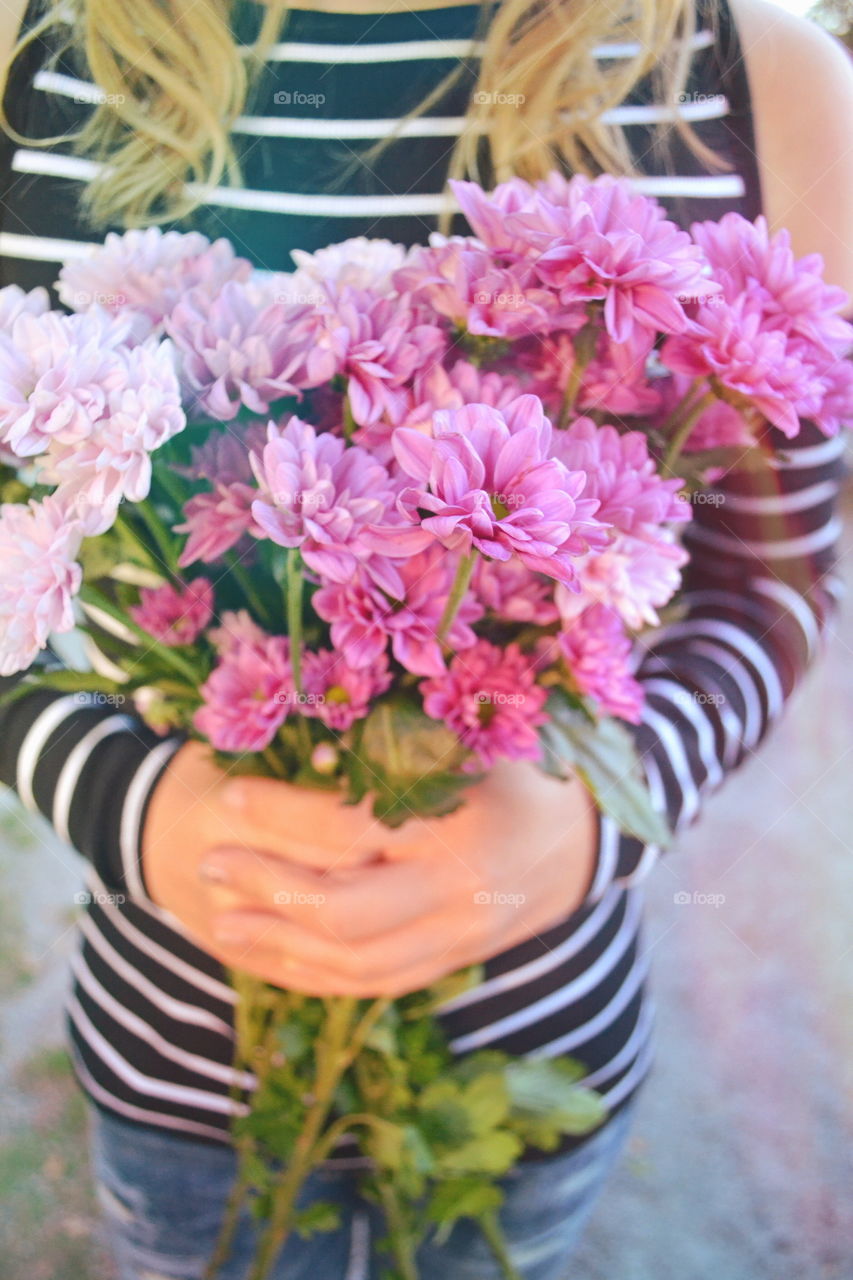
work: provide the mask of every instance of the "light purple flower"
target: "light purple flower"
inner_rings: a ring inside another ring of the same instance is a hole
[[[297,710],[307,716],[320,719],[328,728],[337,733],[346,732],[354,723],[367,715],[375,699],[389,688],[392,679],[385,656],[381,656],[369,667],[355,668],[349,665],[344,655],[328,650],[304,651],[302,665],[304,690],[302,694],[294,695]]]
[[[476,549],[487,557],[505,561],[515,554],[529,569],[570,584],[575,576],[574,559],[604,540],[604,531],[595,515],[597,503],[581,497],[587,477],[581,472],[572,472],[551,455],[551,427],[537,398],[525,394],[500,411],[484,405],[470,405],[458,411],[440,411],[434,415],[432,438],[407,428],[396,430],[392,442],[399,467],[418,484],[401,492],[398,506],[420,530],[422,547],[433,537],[450,550],[466,552]],[[389,555],[404,554],[418,540],[400,541],[395,551],[393,530],[384,535],[377,533],[375,549]]]
[[[249,455],[251,451],[260,452],[266,440],[266,425],[259,423],[252,423],[247,426],[239,424],[234,427],[221,429],[213,428],[203,444],[193,446],[190,451],[190,463],[185,467],[175,469],[195,480],[205,480],[212,485],[218,484],[249,483],[254,479]]]
[[[232,245],[223,238],[212,243],[198,232],[182,233],[149,228],[145,230],[129,230],[123,234],[109,233],[103,246],[99,246],[86,256],[68,262],[60,272],[58,291],[61,301],[74,310],[83,311],[97,305],[114,314],[128,310],[143,312],[154,324],[159,324],[185,293],[194,288],[212,299],[228,280],[247,280],[253,269],[248,261],[235,257]]]
[[[631,663],[632,643],[626,633],[623,621],[616,612],[600,604],[595,604],[586,608],[559,637],[560,650],[568,665],[572,679],[579,692],[593,699],[602,713],[618,717],[635,724],[639,723],[644,702],[644,690],[632,674]]]
[[[270,290],[254,281],[228,281],[214,298],[200,288],[184,292],[168,318],[165,327],[182,353],[182,372],[185,383],[203,411],[222,421],[235,417],[242,403],[254,413],[265,414],[273,400],[296,394],[300,388],[328,380],[334,373],[332,362],[317,349],[316,339],[323,320],[320,308],[293,306],[270,300]]]
[[[140,592],[140,604],[129,608],[129,612],[134,621],[155,639],[168,646],[188,645],[193,643],[207,626],[213,615],[214,596],[211,582],[207,578],[199,577],[179,587],[167,583],[155,588],[142,588]]]
[[[238,621],[235,634],[226,632],[219,662],[200,690],[205,704],[194,715],[194,726],[218,750],[236,753],[260,751],[271,743],[292,706],[293,683],[288,641],[285,637],[270,636],[255,628],[243,639]]]
[[[441,675],[422,682],[420,686],[427,715],[443,722],[455,732],[464,746],[474,754],[475,760],[463,767],[470,771],[491,767],[499,758],[540,760],[542,747],[536,729],[548,720],[542,709],[548,694],[535,681],[535,668],[516,643],[500,648],[480,639],[475,646],[454,657],[448,670]]]
[[[54,439],[63,444],[75,444],[90,437],[95,424],[105,415],[109,394],[125,385],[128,370],[121,349],[128,336],[129,324],[125,317],[113,319],[102,312],[68,316],[55,312],[37,314],[23,309],[14,321],[10,332],[0,344],[0,438],[18,457],[29,457],[44,453]]]
[[[313,570],[332,581],[345,582],[353,572],[358,559],[368,554],[361,541],[365,526],[383,521],[396,496],[386,469],[360,446],[349,446],[340,438],[326,433],[318,434],[311,425],[293,416],[283,429],[270,424],[267,443],[260,458],[251,455],[261,491],[252,506],[253,517],[265,536],[283,547],[301,547],[304,560]]]
[[[3,504],[0,508],[0,675],[7,676],[26,669],[45,646],[51,633],[67,632],[74,627],[73,599],[80,587],[82,570],[75,561],[84,533],[81,525],[54,496],[48,496],[40,502],[30,501],[27,505]]]
[[[391,561],[374,557],[364,563],[348,582],[324,585],[312,598],[312,606],[319,616],[331,624],[331,640],[353,668],[362,669],[377,663],[385,653],[390,639],[394,656],[406,670],[419,675],[440,675],[445,665],[438,630],[456,570],[457,559],[435,544],[403,560]],[[482,608],[470,593],[463,600],[445,639],[454,652],[471,647],[477,639],[470,626],[482,616]]]
[[[0,290],[0,341],[4,341],[15,320],[22,314],[43,315],[50,309],[50,300],[47,291],[41,286],[26,292],[16,285],[8,285]]]
[[[360,290],[369,290],[375,294],[390,294],[393,290],[393,275],[404,263],[406,256],[404,247],[386,240],[355,237],[312,253],[296,249],[291,251],[291,256],[297,267],[296,275],[303,279],[320,283],[330,290],[337,291],[348,287]]]

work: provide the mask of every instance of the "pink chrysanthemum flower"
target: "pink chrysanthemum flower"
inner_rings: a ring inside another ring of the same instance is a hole
[[[262,491],[251,506],[254,519],[266,537],[284,547],[301,547],[306,564],[316,572],[333,581],[345,582],[354,571],[358,559],[367,553],[360,540],[366,525],[382,522],[395,497],[387,470],[360,446],[349,446],[337,436],[316,433],[312,426],[293,416],[284,428],[269,425],[268,441],[260,458],[252,454],[252,461]]]
[[[725,401],[716,400],[698,418],[683,446],[685,453],[735,446],[746,448],[753,442],[754,436],[742,414]],[[667,378],[658,380],[662,389],[660,408],[661,421],[665,420],[684,400],[691,386],[691,380],[682,374],[674,374]]]
[[[559,637],[559,645],[577,689],[583,694],[593,699],[602,713],[615,716],[635,724],[639,723],[644,702],[644,691],[632,674],[631,665],[632,643],[625,632],[624,623],[616,612],[600,604],[595,604],[586,608]]]
[[[300,388],[328,380],[335,373],[331,362],[316,349],[316,338],[323,320],[318,308],[291,306],[270,299],[270,290],[254,281],[244,282],[228,281],[213,299],[201,288],[184,293],[167,319],[166,328],[183,355],[183,379],[203,410],[219,420],[231,420],[243,404],[254,413],[265,414],[273,400],[296,394]]]
[[[753,295],[746,294],[727,304],[717,303],[700,306],[687,331],[667,339],[661,353],[662,361],[674,371],[693,377],[712,377],[743,406],[753,405],[789,438],[796,437],[800,428],[800,418],[819,416],[824,396],[824,387],[816,367],[810,360],[812,352],[808,346],[790,341],[785,333],[768,325],[761,305]]]
[[[505,265],[495,261],[493,254],[473,240],[456,237],[447,240],[434,236],[432,246],[414,251],[406,265],[395,276],[397,287],[423,299],[440,315],[447,317],[455,327],[476,335],[513,339],[561,327],[578,327],[585,321],[581,308],[572,316],[559,302],[553,290],[543,286],[530,265],[525,263]]]
[[[70,631],[74,627],[73,599],[80,587],[82,571],[75,561],[84,533],[79,521],[70,516],[64,504],[51,495],[40,502],[30,501],[27,505],[3,504],[0,508],[0,675],[7,676],[26,669],[45,646],[50,634]]]
[[[328,728],[337,733],[346,732],[354,723],[367,715],[375,698],[388,689],[392,680],[385,655],[380,656],[370,667],[354,668],[347,663],[345,656],[329,650],[307,651],[303,654],[303,693],[294,695],[296,708],[301,714],[321,720]]]
[[[525,391],[523,385],[514,374],[481,369],[466,360],[458,360],[449,370],[440,365],[434,365],[416,380],[414,395],[415,405],[401,425],[421,430],[430,434],[432,416],[437,410],[460,409],[466,404],[476,403],[503,409]]]
[[[225,632],[220,661],[200,690],[205,704],[195,713],[194,725],[218,750],[237,753],[263,750],[274,738],[292,706],[293,680],[287,638],[270,636],[253,627],[247,636],[238,623],[231,632],[223,619]]]
[[[324,318],[323,330],[316,337],[316,349],[327,356],[333,368],[333,374],[346,380],[347,396],[353,420],[361,427],[368,427],[380,421],[396,425],[405,415],[411,402],[407,385],[416,374],[441,360],[447,345],[446,336],[438,326],[424,321],[407,297],[386,297],[347,287],[332,298],[329,314]]]
[[[548,694],[536,684],[533,664],[517,645],[511,644],[502,649],[480,639],[474,647],[454,657],[448,670],[441,675],[427,680],[420,685],[426,714],[443,722],[457,734],[463,745],[477,758],[465,767],[470,771],[491,767],[499,758],[540,760],[542,747],[536,729],[548,720],[542,708]]]
[[[506,245],[510,237],[516,251],[535,263],[536,272],[545,285],[556,290],[563,306],[603,299],[606,330],[617,343],[630,340],[635,329],[679,333],[686,321],[682,301],[717,293],[720,287],[708,279],[705,257],[689,235],[667,219],[661,205],[637,193],[628,181],[605,175],[592,179],[576,174],[569,182],[561,179],[539,186],[533,199],[514,182],[508,200],[500,188],[485,199],[460,183],[451,184],[480,239],[497,236],[497,244]],[[497,230],[501,218],[506,226]]]
[[[212,242],[198,232],[182,233],[149,228],[108,234],[105,243],[86,256],[69,262],[62,268],[57,288],[61,301],[75,311],[84,311],[96,305],[114,314],[128,309],[144,313],[154,324],[160,323],[188,290],[198,289],[208,298],[213,298],[228,280],[247,280],[253,269],[248,261],[237,258],[230,243],[225,238]]]
[[[418,484],[401,492],[399,506],[421,529],[423,546],[433,537],[449,549],[467,552],[474,548],[490,559],[507,560],[515,554],[530,569],[569,584],[575,579],[574,559],[605,539],[603,530],[595,515],[597,503],[581,497],[587,479],[583,472],[572,472],[551,455],[551,427],[536,396],[524,395],[501,411],[482,405],[470,405],[458,411],[435,413],[432,438],[405,427],[395,432],[392,443],[400,468]],[[403,554],[409,543],[402,540],[395,552],[392,532],[374,548],[390,555]]]
[[[629,343],[615,343],[602,330],[597,343],[597,353],[584,368],[575,398],[578,411],[594,409],[622,417],[650,415],[660,408],[661,394],[655,382],[648,380],[647,361],[651,344],[647,333],[637,330]],[[557,333],[526,343],[520,343],[513,352],[514,358],[530,379],[529,390],[540,397],[549,412],[555,414],[560,411],[577,357],[572,335]]]
[[[442,548],[434,545],[399,562],[370,558],[347,583],[325,585],[313,595],[312,604],[317,614],[331,625],[331,640],[353,668],[360,669],[376,664],[385,652],[390,638],[394,656],[406,670],[419,675],[438,675],[445,667],[438,630],[457,564]],[[462,602],[445,639],[454,652],[470,648],[477,639],[470,625],[482,616],[482,608],[470,594]]]
[[[501,561],[481,559],[477,564],[472,582],[474,593],[485,609],[502,621],[531,623],[540,626],[547,626],[560,616],[554,600],[554,582],[528,570],[520,560],[514,558],[508,561]]]
[[[572,593],[558,583],[555,596],[564,624],[572,620],[590,604],[597,602],[615,610],[630,629],[638,630],[647,625],[656,626],[661,621],[656,610],[666,605],[681,585],[681,569],[689,558],[686,551],[677,544],[673,530],[664,526],[651,538],[617,532],[606,548],[586,557],[578,568],[580,590]]]
[[[715,279],[722,285],[725,298],[730,302],[749,292],[760,303],[768,326],[780,329],[790,336],[799,336],[833,354],[849,351],[853,344],[853,327],[838,314],[849,303],[844,289],[828,285],[823,278],[823,260],[818,253],[797,259],[792,251],[789,231],[782,229],[771,236],[765,217],[759,216],[753,224],[735,212],[728,212],[717,222],[695,223],[691,229],[694,240],[701,247],[713,269]]]
[[[189,499],[184,507],[184,522],[175,526],[175,532],[188,534],[188,539],[179,559],[180,568],[198,561],[209,563],[218,560],[223,554],[238,544],[243,536],[251,533],[262,537],[262,531],[253,518],[252,505],[258,495],[257,487],[248,484],[235,482],[217,484],[211,492],[198,494]]]
[[[212,585],[208,579],[199,577],[180,587],[167,583],[155,588],[142,588],[140,592],[140,605],[130,607],[129,612],[134,621],[156,640],[170,647],[192,644],[207,626],[213,615],[214,598]]]
[[[622,532],[653,536],[658,526],[666,522],[689,520],[691,513],[689,504],[678,495],[683,483],[679,478],[665,479],[659,475],[654,459],[649,455],[647,435],[639,431],[622,433],[610,425],[597,426],[590,418],[579,417],[565,430],[553,434],[553,452],[571,470],[585,473],[584,497],[597,499],[600,504],[596,514],[601,521]]]

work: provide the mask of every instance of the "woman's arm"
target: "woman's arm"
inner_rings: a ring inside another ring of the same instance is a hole
[[[684,540],[692,556],[685,578],[687,616],[658,635],[639,671],[647,693],[647,710],[636,736],[649,781],[675,829],[690,823],[727,773],[755,750],[807,668],[832,611],[838,585],[833,573],[837,527],[833,506],[843,471],[843,441],[828,439],[807,422],[796,441],[775,440],[788,459],[762,474],[730,473],[716,488],[720,502],[697,504]],[[794,17],[767,0],[733,0],[750,82],[764,207],[771,225],[790,229],[798,256],[818,251],[825,257],[828,280],[853,292],[853,150],[848,133],[853,114],[853,64],[838,43],[808,21]],[[604,818],[597,889],[615,879],[627,884],[647,873],[658,851],[623,836]]]

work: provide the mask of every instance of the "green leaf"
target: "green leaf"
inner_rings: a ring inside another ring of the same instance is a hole
[[[317,1233],[325,1233],[337,1230],[341,1224],[341,1211],[339,1206],[329,1202],[317,1201],[296,1213],[294,1217],[294,1229],[303,1239],[307,1239]]]
[[[510,1062],[504,1072],[514,1117],[533,1120],[536,1132],[552,1129],[559,1133],[582,1134],[597,1126],[606,1118],[607,1110],[601,1098],[593,1091],[577,1084],[578,1077],[583,1074],[583,1068],[573,1061],[564,1059],[546,1060],[517,1059]]]
[[[468,1085],[463,1094],[464,1104],[474,1133],[480,1135],[500,1125],[507,1117],[510,1106],[510,1097],[507,1083],[503,1074],[493,1073],[480,1075]]]
[[[481,1178],[450,1178],[438,1184],[432,1194],[426,1209],[427,1219],[436,1224],[450,1226],[463,1217],[478,1217],[485,1213],[498,1210],[504,1199],[503,1194],[497,1186]]]
[[[602,811],[615,821],[621,830],[645,843],[667,845],[672,837],[664,817],[655,810],[649,791],[640,777],[639,759],[630,733],[614,718],[604,718],[591,722],[587,714],[579,711],[561,690],[554,690],[545,705],[551,719],[539,730],[544,749],[546,771],[563,779],[575,772],[590,790]]]
[[[515,1134],[502,1130],[493,1130],[466,1143],[462,1146],[441,1154],[438,1161],[439,1174],[458,1172],[500,1175],[509,1170],[523,1150],[523,1143]]]
[[[379,1117],[375,1117],[363,1142],[371,1157],[383,1168],[394,1171],[401,1167],[407,1145],[407,1132],[405,1127]]]

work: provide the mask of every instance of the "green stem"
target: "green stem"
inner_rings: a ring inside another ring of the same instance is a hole
[[[502,1269],[504,1280],[523,1280],[521,1274],[515,1267],[509,1255],[496,1212],[482,1214],[477,1220],[497,1262]]]
[[[295,690],[298,695],[304,694],[302,675],[303,622],[302,606],[303,586],[302,562],[298,548],[290,548],[287,553],[285,576],[286,609],[292,673]],[[296,714],[297,731],[301,748],[307,763],[310,759],[313,748],[310,729],[301,711],[301,707],[297,700]]]
[[[713,391],[708,391],[692,404],[683,421],[678,424],[670,440],[662,461],[662,470],[675,475],[674,465],[678,459],[686,442],[699,418],[706,409],[716,402],[717,398]]]
[[[279,779],[287,779],[287,773],[283,766],[282,762],[276,754],[272,745],[268,745],[261,753],[264,759],[269,766],[274,776]]]
[[[295,687],[298,693],[303,693],[302,678],[302,645],[303,641],[302,606],[303,580],[301,558],[298,548],[290,548],[287,553],[285,576],[286,608],[292,672]]]
[[[373,1183],[379,1196],[388,1230],[388,1242],[395,1264],[399,1270],[400,1280],[418,1280],[418,1269],[415,1256],[416,1244],[405,1218],[405,1214],[393,1183],[384,1178],[376,1178]]]
[[[232,573],[244,594],[248,602],[262,621],[268,623],[270,619],[269,609],[256,590],[245,567],[236,555],[232,552],[225,557],[228,568],[228,572]]]
[[[575,336],[573,345],[574,351],[574,359],[560,409],[557,424],[558,429],[565,428],[574,411],[576,399],[586,370],[595,353],[598,335],[598,330],[591,318]]]
[[[307,1112],[302,1130],[296,1142],[290,1162],[279,1178],[273,1197],[272,1212],[247,1280],[266,1280],[290,1232],[298,1196],[308,1175],[316,1163],[316,1152],[327,1118],[333,1106],[336,1089],[351,1060],[347,1047],[354,1020],[358,1012],[359,1000],[351,997],[334,997],[324,1001],[326,1020],[315,1050],[317,1070],[312,1103]]]
[[[476,550],[471,550],[459,563],[451,590],[437,630],[437,637],[440,643],[444,642],[468,588],[477,560],[477,554]]]
[[[148,498],[135,504],[155,542],[162,558],[163,563],[171,574],[176,574],[175,551],[175,542],[169,530],[157,512],[153,504]]]

